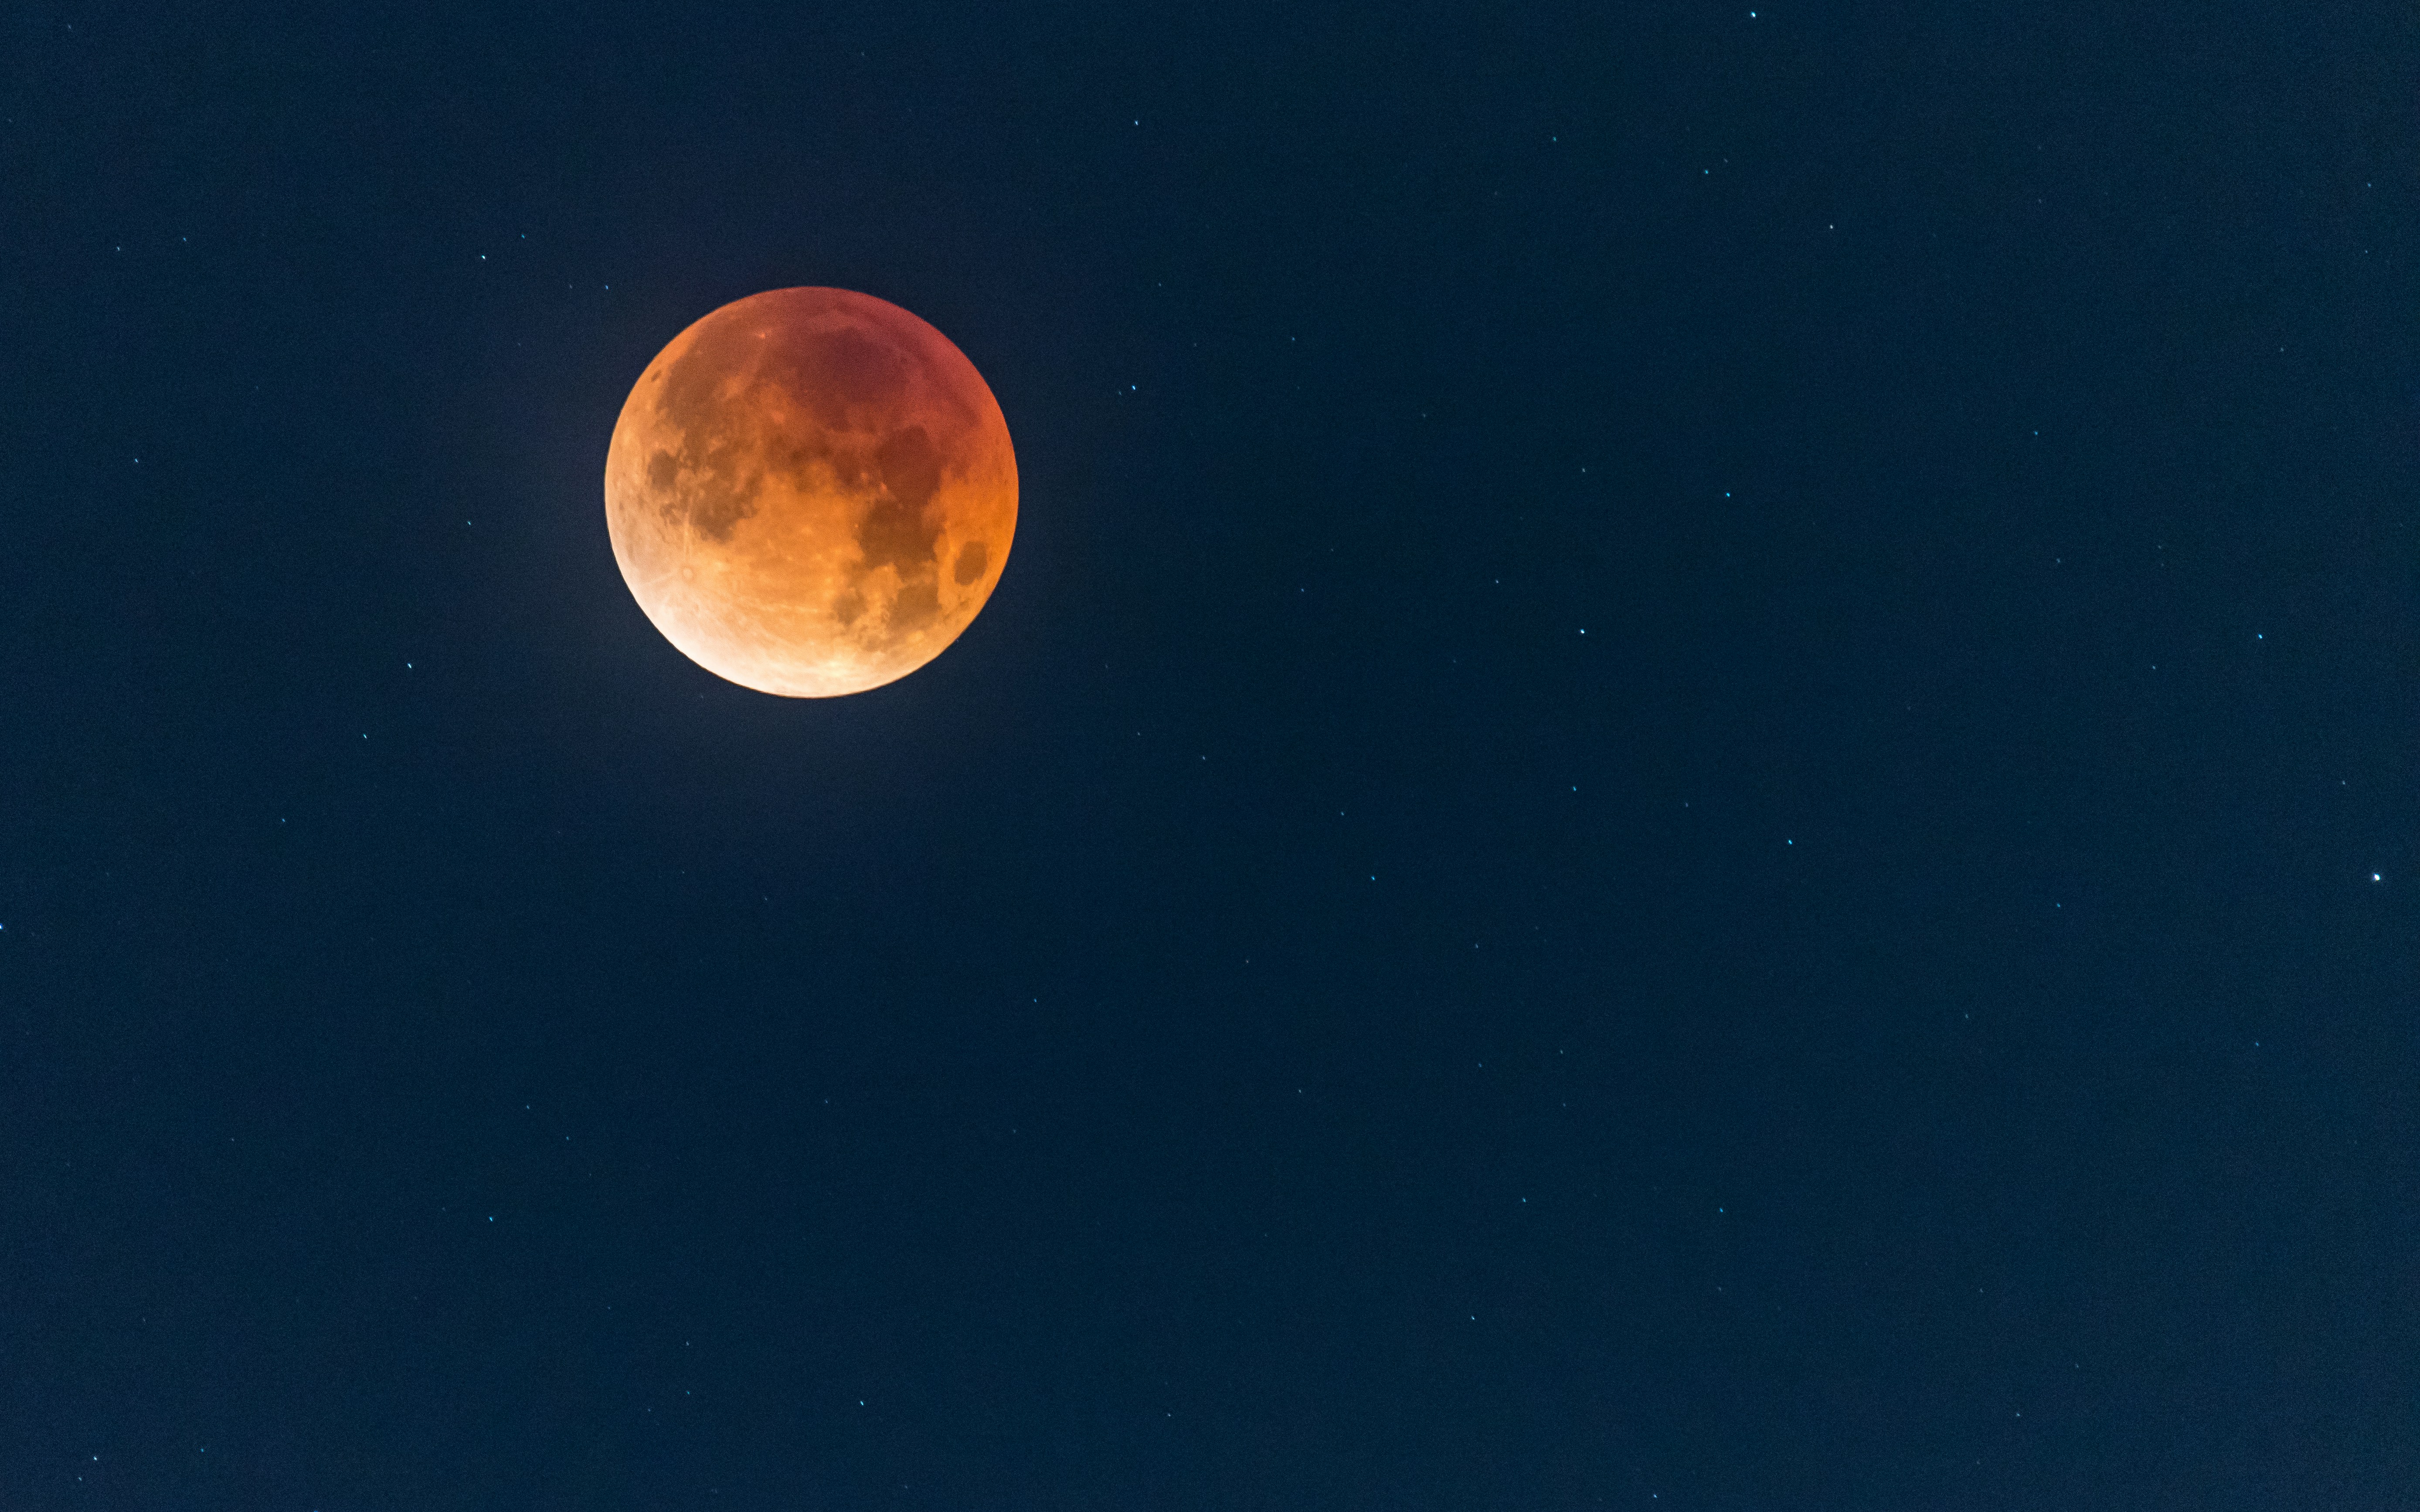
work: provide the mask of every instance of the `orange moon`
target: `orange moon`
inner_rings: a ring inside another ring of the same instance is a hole
[[[643,610],[672,644],[706,670],[743,687],[787,697],[828,697],[867,690],[904,677],[941,654],[980,612],[1001,578],[1016,529],[1017,492],[1014,454],[1002,411],[973,364],[940,332],[906,310],[867,295],[831,287],[769,290],[721,307],[684,330],[649,363],[623,407],[609,446],[604,488],[611,542],[624,579]]]

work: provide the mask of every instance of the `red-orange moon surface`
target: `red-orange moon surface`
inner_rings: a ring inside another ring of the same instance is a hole
[[[869,690],[916,671],[950,645],[981,610],[1002,575],[1016,520],[1016,469],[1005,421],[987,385],[959,349],[923,319],[876,297],[830,287],[769,290],[721,307],[683,331],[646,366],[623,407],[609,447],[604,488],[612,546],[626,581],[645,614],[675,646],[708,671],[749,688],[799,698]]]

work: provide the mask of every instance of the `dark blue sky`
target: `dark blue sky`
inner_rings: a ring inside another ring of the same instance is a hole
[[[20,8],[0,25],[0,1504],[23,1509],[1575,1509],[2391,1508],[2420,1487],[2420,1100],[2414,1090],[2420,634],[2414,23],[2384,7],[1781,4],[1528,8]],[[629,383],[683,326],[734,298],[794,284],[861,288],[931,320],[982,369],[1018,448],[1016,546],[988,609],[938,662],[870,695],[792,702],[715,681],[656,635],[615,572],[599,498],[605,443]]]

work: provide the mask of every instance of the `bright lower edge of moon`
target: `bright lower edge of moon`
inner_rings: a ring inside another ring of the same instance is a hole
[[[1017,487],[1014,455],[1001,409],[971,363],[939,332],[907,311],[871,296],[835,288],[799,287],[764,292],[721,307],[683,331],[646,366],[623,407],[609,446],[604,488],[611,544],[626,582],[644,613],[672,644],[707,671],[749,688],[789,697],[828,697],[867,690],[901,678],[939,656],[980,612],[1001,578],[1015,534]]]

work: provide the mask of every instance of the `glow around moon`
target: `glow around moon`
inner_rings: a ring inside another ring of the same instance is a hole
[[[612,546],[625,579],[645,614],[675,647],[718,676],[770,694],[817,698],[861,691],[896,680],[936,657],[970,624],[1001,579],[1017,517],[1016,463],[1003,415],[970,360],[930,325],[883,300],[837,288],[801,287],[768,291],[722,306],[682,332],[647,366],[624,405],[610,444],[604,487]]]

